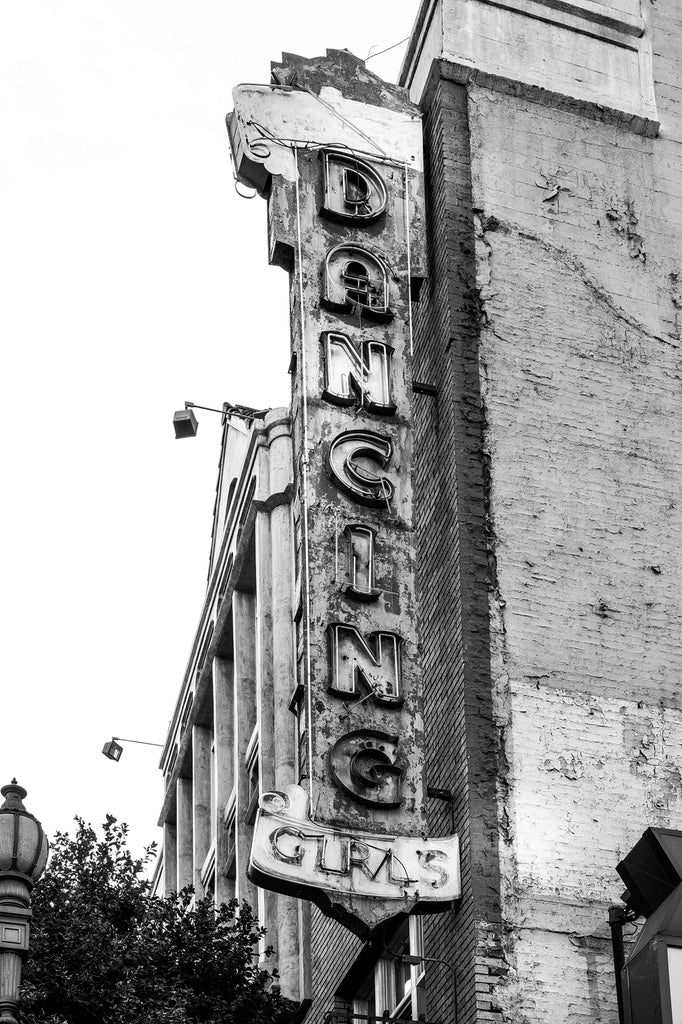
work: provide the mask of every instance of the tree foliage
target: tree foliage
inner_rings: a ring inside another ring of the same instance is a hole
[[[78,817],[75,838],[61,832],[56,834],[47,871],[34,890],[30,952],[23,972],[21,1024],[244,1024],[283,1024],[288,1020],[287,1006],[273,982],[273,975],[259,967],[256,947],[263,934],[247,904],[233,902],[216,909],[211,900],[198,901],[193,907],[191,888],[173,897],[152,897],[144,869],[154,855],[154,847],[147,848],[143,857],[136,860],[127,849],[127,826],[108,815],[101,838]]]

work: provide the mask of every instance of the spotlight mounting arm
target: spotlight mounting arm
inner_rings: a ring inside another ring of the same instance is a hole
[[[250,420],[256,418],[261,418],[269,411],[264,409],[260,410],[253,409],[245,410],[245,407],[239,407],[226,402],[223,405],[222,409],[218,409],[214,407],[208,407],[187,401],[184,404],[185,409],[201,409],[207,411],[212,411],[224,415],[232,415],[245,420]]]
[[[136,740],[115,736],[111,738],[116,741],[125,742],[136,743],[136,744],[152,746],[162,748],[164,747],[164,744],[146,741],[142,741]]]

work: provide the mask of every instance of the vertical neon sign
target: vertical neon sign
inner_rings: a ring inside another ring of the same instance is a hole
[[[411,296],[423,259],[423,179],[415,154],[422,145],[418,115],[404,98],[384,112],[391,149],[370,141],[358,100],[330,104],[306,91],[239,87],[228,124],[238,178],[268,189],[271,258],[291,271],[293,399],[292,408],[297,496],[295,507],[297,591],[301,597],[296,618],[297,662],[295,680],[300,737],[306,738],[299,765],[299,785],[263,797],[249,866],[252,879],[265,887],[306,896],[362,934],[399,913],[439,909],[460,895],[457,837],[426,839],[423,781],[424,759],[421,682],[418,644],[411,470],[412,460]],[[365,120],[377,119],[377,111],[368,104]]]

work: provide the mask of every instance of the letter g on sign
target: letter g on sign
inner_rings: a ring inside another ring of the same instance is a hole
[[[367,729],[348,733],[336,742],[329,755],[332,778],[341,789],[356,801],[365,805],[383,807],[398,807],[402,799],[402,784],[404,770],[396,761],[398,737],[380,731]]]
[[[276,859],[289,864],[301,865],[303,856],[303,850],[299,843],[291,840],[301,840],[305,838],[303,832],[299,829],[287,826],[283,826],[274,830],[270,835],[270,841],[273,855]]]

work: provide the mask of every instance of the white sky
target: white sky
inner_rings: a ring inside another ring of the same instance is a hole
[[[375,0],[351,7],[310,0],[237,4],[219,0],[0,0],[0,337],[2,346],[0,560],[1,785],[15,776],[29,791],[27,805],[49,832],[71,829],[75,813],[98,825],[109,812],[130,823],[134,851],[160,836],[156,824],[163,796],[157,748],[128,745],[118,765],[102,757],[101,747],[111,734],[162,743],[183,675],[204,595],[219,446],[220,416],[203,412],[196,440],[174,441],[171,414],[187,400],[218,407],[225,400],[257,406],[287,404],[289,395],[286,275],[267,265],[264,201],[239,199],[233,187],[224,119],[235,83],[269,80],[269,64],[287,50],[311,57],[344,46],[361,57],[402,40],[411,30],[419,0]],[[394,81],[405,45],[367,63],[372,71]]]

